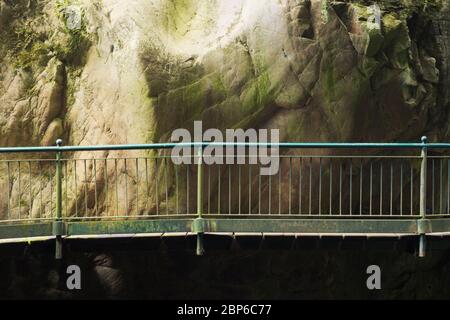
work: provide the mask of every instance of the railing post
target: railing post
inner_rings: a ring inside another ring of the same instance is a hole
[[[203,158],[203,146],[199,146],[197,154],[198,159],[197,170],[197,217],[194,222],[194,230],[197,234],[197,240],[196,255],[200,256],[204,254],[203,236],[204,232],[204,221],[202,217],[203,211]]]
[[[420,186],[420,219],[418,222],[419,244],[419,257],[425,257],[426,247],[426,236],[425,223],[427,206],[426,202],[427,196],[427,137],[423,136],[421,139],[422,142],[421,157]]]
[[[62,220],[62,165],[61,161],[62,157],[62,153],[59,149],[56,154],[56,215],[55,220],[53,226],[53,235],[55,235],[55,259],[59,260],[62,259],[62,236],[64,232],[64,226]],[[61,147],[63,142],[60,138],[56,142],[57,147]]]

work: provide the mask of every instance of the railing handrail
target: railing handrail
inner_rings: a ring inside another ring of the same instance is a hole
[[[56,146],[38,147],[12,147],[0,148],[0,153],[41,153],[52,152],[56,154],[55,162],[56,168],[55,172],[56,188],[55,213],[52,222],[52,233],[56,238],[56,258],[62,258],[62,238],[66,233],[62,212],[63,182],[63,153],[68,152],[86,151],[159,150],[177,148],[194,148],[200,160],[197,164],[197,217],[193,223],[191,230],[197,234],[197,254],[203,254],[203,234],[207,228],[207,223],[203,218],[203,179],[203,148],[210,147],[301,149],[397,149],[409,149],[420,150],[420,154],[413,158],[421,159],[420,178],[420,216],[413,216],[413,168],[411,164],[411,217],[417,220],[417,233],[420,237],[419,256],[425,255],[426,234],[429,230],[427,212],[427,185],[428,149],[450,149],[450,143],[427,143],[427,138],[423,136],[420,143],[360,143],[298,142],[209,142],[132,144],[114,145],[74,146],[63,146],[61,138],[56,141]],[[311,216],[311,206],[312,156],[310,156],[309,173],[309,213]],[[319,172],[320,179],[319,186],[319,212],[321,212],[322,178],[322,163],[320,158],[319,163],[320,167]],[[349,171],[350,183],[350,215],[352,215],[352,190],[353,168],[351,162]],[[301,191],[302,168],[300,163],[299,172],[299,215],[301,211]],[[360,169],[360,211],[362,216],[362,163]],[[97,207],[97,175],[95,159],[94,158],[95,199]],[[289,171],[289,214],[291,214],[291,183],[292,171]],[[20,176],[20,161],[18,168],[19,176],[18,181],[19,199],[19,220],[21,209]],[[29,173],[30,181],[29,185],[30,213],[32,208],[31,201],[32,197],[31,186],[31,163],[29,163]],[[382,164],[380,164],[380,199],[383,197]],[[393,168],[391,164],[391,204],[390,215],[392,215]],[[342,164],[341,162],[339,175],[340,187],[339,195],[341,198],[342,178]],[[332,174],[330,165],[330,216],[331,214]],[[240,215],[241,187],[241,175],[239,170],[239,213]],[[281,215],[281,180],[279,180],[279,214]],[[228,175],[229,187],[228,194],[231,195],[231,172],[229,168]],[[116,207],[118,202],[117,187],[117,162],[115,162],[116,178]],[[166,210],[168,207],[167,170],[166,172]],[[139,190],[136,194],[136,212],[138,212],[138,203]],[[370,170],[370,188],[372,188],[372,165]],[[156,206],[158,209],[158,187],[156,187]],[[87,209],[86,185],[84,185],[86,211]],[[8,214],[10,213],[9,203],[10,191],[8,191]],[[84,161],[85,184],[86,182],[86,161]],[[10,168],[8,163],[8,184],[10,180]],[[382,199],[380,201],[380,216],[382,216]],[[138,172],[138,162],[136,158],[136,172]],[[75,189],[76,187],[76,167],[74,163],[75,169]],[[261,178],[259,178],[259,190],[261,190]],[[338,213],[341,217],[341,201]],[[273,207],[270,202],[271,192],[269,198],[269,208]],[[249,200],[250,207],[249,213],[251,216],[251,200]],[[403,178],[403,169],[401,169],[401,181]],[[219,196],[220,194],[220,174],[219,176]],[[269,178],[269,190],[271,190],[271,182]],[[189,203],[185,212],[189,213]],[[370,214],[372,214],[372,204],[370,204]],[[125,174],[128,174],[125,161]],[[125,187],[127,191],[127,182],[125,178]],[[67,178],[66,181],[66,198],[67,196]],[[372,189],[370,189],[370,197],[372,197]],[[251,177],[251,170],[249,169],[249,177]],[[107,164],[105,160],[105,173]],[[42,185],[40,190],[42,198]],[[228,207],[232,207],[230,201]],[[249,194],[251,199],[251,188]],[[220,207],[220,200],[217,201]],[[440,169],[442,173],[442,163]],[[157,162],[155,170],[157,171]],[[147,167],[145,167],[147,176]]]
[[[34,153],[57,152],[97,151],[133,150],[144,150],[171,149],[175,147],[188,147],[195,148],[212,146],[213,147],[264,147],[268,148],[277,147],[281,149],[291,148],[292,149],[422,149],[425,145],[427,149],[450,149],[450,143],[348,143],[308,142],[304,143],[292,142],[268,143],[244,143],[238,142],[234,143],[202,142],[193,142],[191,143],[163,143],[141,144],[104,145],[78,146],[57,146],[35,147],[4,147],[0,148],[0,153]]]

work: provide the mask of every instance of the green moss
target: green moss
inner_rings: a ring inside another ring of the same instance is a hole
[[[375,3],[380,6],[381,10],[387,12],[394,12],[403,18],[409,17],[413,12],[420,12],[423,14],[427,14],[431,15],[439,11],[443,8],[444,4],[447,0],[388,0],[382,1],[360,0],[349,0],[354,5],[358,5],[363,8],[374,4]]]
[[[329,5],[329,1],[327,0],[322,0],[322,5],[321,12],[322,20],[325,24],[326,23],[329,21],[329,15],[328,11]]]
[[[271,84],[268,71],[265,71],[252,82],[244,91],[241,97],[242,105],[245,112],[255,112],[260,108],[265,106],[273,100],[273,95],[270,88]]]
[[[377,71],[381,64],[378,60],[371,58],[366,58],[361,62],[360,69],[360,70],[363,76],[367,78],[369,78]]]
[[[76,65],[80,65],[84,64],[85,55],[84,55],[91,44],[90,36],[87,31],[87,25],[83,10],[81,10],[81,19],[80,28],[72,29],[68,28],[67,21],[68,18],[65,13],[66,8],[73,5],[79,5],[79,2],[75,0],[58,0],[56,6],[57,11],[56,14],[60,19],[63,26],[61,30],[67,37],[61,41],[55,41],[54,48],[60,60],[65,61],[69,64]]]
[[[36,41],[31,46],[30,50],[22,50],[17,53],[15,64],[16,68],[28,69],[34,66],[39,66],[44,67],[49,60],[51,55],[51,49],[47,43]]]
[[[139,52],[140,63],[144,72],[149,91],[149,96],[155,98],[162,94],[180,87],[186,86],[195,82],[202,78],[204,75],[204,71],[202,66],[194,61],[186,61],[180,57],[172,55],[166,52],[163,44],[156,44],[148,42],[141,45]]]
[[[61,0],[56,3],[56,14],[60,19],[61,24],[57,27],[56,31],[52,36],[42,31],[38,31],[43,24],[48,23],[49,19],[43,11],[42,7],[33,8],[32,14],[22,7],[17,8],[17,18],[6,32],[3,50],[7,52],[16,68],[25,69],[41,69],[52,57],[56,57],[68,65],[78,66],[84,63],[85,54],[91,43],[89,35],[87,32],[86,20],[82,14],[81,28],[72,30],[67,27],[67,17],[64,16],[64,9],[68,6],[76,3],[75,1]]]
[[[222,83],[221,82],[218,74],[214,73],[205,77],[191,85],[181,88],[177,91],[182,94],[181,103],[177,106],[183,106],[183,114],[185,115],[184,119],[192,118],[197,118],[205,108],[211,105],[214,105],[224,100],[226,96],[226,92]]]
[[[196,14],[198,4],[196,0],[170,0],[165,2],[165,11],[164,16],[169,17],[169,19],[165,20],[163,26],[169,34],[182,37],[188,30],[190,26],[187,22],[191,20]]]
[[[336,80],[335,70],[333,62],[329,62],[331,63],[327,63],[325,68],[323,72],[323,88],[324,96],[328,103],[332,103],[336,98],[335,88]]]
[[[75,94],[78,88],[79,83],[78,82],[80,78],[82,70],[79,68],[69,67],[67,70],[66,94],[66,102],[67,106],[72,106],[75,102]]]

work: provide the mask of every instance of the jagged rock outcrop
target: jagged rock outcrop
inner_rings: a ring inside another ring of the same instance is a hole
[[[16,74],[8,74],[5,79],[9,84],[0,100],[0,104],[2,113],[0,118],[1,134],[1,143],[5,146],[16,146],[23,141],[28,141],[32,144],[52,145],[58,137],[62,136],[63,132],[61,117],[64,106],[65,76],[65,67],[61,62],[54,58],[48,62],[47,67],[36,78],[35,83],[31,88],[26,88],[26,82],[30,80],[31,75],[24,71]],[[26,90],[29,90],[31,97],[26,97]]]

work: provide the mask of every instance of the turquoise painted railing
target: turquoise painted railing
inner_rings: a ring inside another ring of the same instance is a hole
[[[63,238],[67,236],[108,234],[179,233],[191,232],[198,235],[198,255],[203,252],[202,234],[209,232],[353,234],[418,235],[420,240],[419,256],[425,255],[425,235],[450,231],[450,156],[445,154],[450,148],[450,143],[428,143],[425,137],[420,143],[280,143],[276,144],[228,143],[200,143],[178,144],[173,143],[91,146],[63,146],[60,139],[54,147],[32,147],[0,148],[0,154],[13,154],[14,158],[0,160],[0,185],[5,192],[0,198],[0,239],[42,237],[56,237],[56,257],[61,258]],[[202,161],[187,165],[174,165],[169,152],[175,147],[196,148],[193,158],[205,158],[202,152],[207,146],[237,147],[280,148],[279,169],[275,176],[261,176],[258,164],[217,164],[209,165]]]

